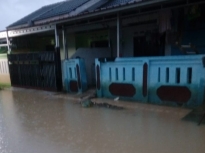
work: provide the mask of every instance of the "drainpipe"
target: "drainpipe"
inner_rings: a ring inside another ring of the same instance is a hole
[[[117,17],[117,57],[120,57],[121,49],[120,38],[121,40],[121,29],[120,25],[121,27],[120,15],[118,12]]]

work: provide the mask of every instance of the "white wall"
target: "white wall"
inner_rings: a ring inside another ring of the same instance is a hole
[[[68,49],[68,55],[69,59],[76,51],[75,40],[75,33],[67,33],[66,36],[67,40],[66,38]],[[64,60],[65,58],[65,53],[63,49],[62,35],[61,34],[59,38],[60,40],[60,50],[61,54],[60,52],[61,56],[61,60]]]
[[[142,34],[149,30],[151,30],[149,31],[156,30],[158,28],[156,24],[151,24],[147,25],[135,26],[130,27],[126,27],[122,28],[122,38],[121,42],[122,44],[121,48],[122,56],[125,57],[133,57],[134,53],[134,49],[133,38],[137,36],[144,35]],[[110,35],[112,48],[115,58],[117,55],[117,34],[116,27],[114,27],[110,29]]]
[[[79,48],[72,57],[73,58],[79,57],[85,60],[86,68],[87,77],[88,81],[88,85],[95,85],[95,58],[108,57],[112,56],[111,55],[111,52],[109,48]]]
[[[68,50],[68,54],[69,58],[73,56],[72,55],[76,52],[76,48],[75,43],[76,45],[75,40],[75,33],[68,33],[67,36],[67,40]]]
[[[142,25],[138,26],[126,27],[122,28],[122,41],[121,39],[122,45],[122,56],[125,57],[133,57],[134,53],[133,54],[134,49],[133,38],[137,36],[143,35],[146,31],[150,31],[158,29],[158,25],[156,24],[151,24],[147,25]],[[76,41],[76,34],[74,33],[69,32],[68,31],[67,36],[68,51],[69,59],[76,51],[76,45],[75,47]],[[118,56],[117,55],[117,36],[116,27],[111,27],[109,31],[110,31],[110,34],[109,34],[111,41],[111,47],[113,54],[114,57]],[[61,44],[61,58],[62,60],[65,58],[63,48]],[[166,55],[169,55],[168,50],[168,48],[167,47]],[[61,41],[61,38],[60,39]]]
[[[113,54],[114,57],[118,56],[117,55],[117,33],[116,28],[111,28],[109,31],[109,35],[111,42],[111,47]]]

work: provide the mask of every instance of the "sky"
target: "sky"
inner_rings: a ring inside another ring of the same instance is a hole
[[[7,26],[8,26],[13,23],[25,16],[29,14],[42,7],[43,6],[58,2],[62,1],[64,0],[0,0],[0,31],[5,30]]]

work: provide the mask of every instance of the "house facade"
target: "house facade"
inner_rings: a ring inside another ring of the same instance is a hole
[[[205,5],[203,0],[157,0],[80,0],[76,1],[73,0],[69,1],[65,1],[43,7],[29,15],[7,27],[7,31],[0,33],[1,38],[7,40],[8,48],[9,67],[11,76],[11,81],[14,86],[60,90],[62,87],[70,92],[82,92],[89,87],[96,86],[97,94],[100,97],[108,97],[110,98],[119,97],[123,99],[161,104],[169,104],[191,106],[201,105],[204,100],[204,64],[205,42],[203,41],[205,36],[205,13],[203,9]],[[38,80],[34,84],[32,80]]]
[[[6,37],[6,33],[5,31],[3,32],[4,31],[0,32],[0,86],[2,87],[6,86],[10,86],[11,84],[10,78],[8,65],[7,54],[8,49]]]

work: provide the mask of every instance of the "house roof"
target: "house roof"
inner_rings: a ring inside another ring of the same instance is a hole
[[[134,0],[112,0],[110,1],[109,1],[105,4],[102,6],[101,7],[101,8],[105,8],[112,7],[118,5],[122,4],[120,5],[128,3]],[[141,1],[143,0],[139,0]]]
[[[62,2],[58,3],[56,3],[51,5],[45,6],[28,15],[19,20],[8,26],[8,28],[10,27],[14,27],[20,25],[26,24],[30,21],[35,19],[37,17],[46,12],[50,10],[56,6],[60,4],[62,4]]]
[[[49,5],[43,7],[28,15],[14,23],[8,26],[8,28],[14,27],[25,24],[28,24],[34,21],[40,20],[64,14],[69,13],[74,10],[78,7],[89,1],[90,0],[71,0],[69,1],[64,1]]]
[[[118,6],[129,3],[130,2],[139,1],[143,1],[141,0],[100,0],[105,2],[101,3],[101,5],[97,7],[93,7],[92,9],[92,7],[88,10],[85,12],[91,12],[101,9],[99,10],[106,9]]]
[[[46,12],[35,19],[36,20],[40,20],[51,17],[64,14],[69,13],[75,9],[89,1],[90,0],[73,0],[71,1],[65,1],[54,7],[53,8],[53,9]]]
[[[25,25],[26,27],[34,25],[33,24],[33,22],[49,19],[55,17],[57,17],[61,15],[68,15],[68,19],[69,17],[69,13],[88,2],[92,0],[70,0],[68,1],[64,1],[46,6],[45,6],[30,14],[21,19],[14,23],[8,26],[9,29],[20,27],[20,26]],[[78,15],[81,15],[89,13],[98,12],[102,10],[110,9],[122,6],[134,4],[139,2],[150,1],[157,1],[155,0],[102,0],[100,1],[105,1],[105,3],[101,3],[103,4],[97,8],[88,11],[89,8],[78,14],[75,14],[74,17]]]

